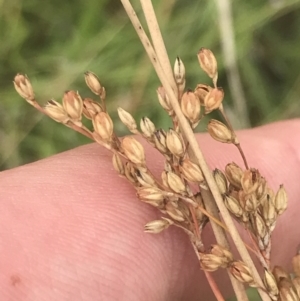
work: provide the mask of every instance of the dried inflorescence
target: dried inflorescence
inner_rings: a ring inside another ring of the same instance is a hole
[[[208,252],[202,241],[202,233],[209,219],[227,230],[224,224],[205,209],[202,191],[208,189],[206,180],[200,167],[195,162],[189,150],[189,146],[180,128],[178,120],[165,89],[162,85],[157,90],[158,101],[172,119],[173,127],[168,130],[158,129],[148,117],[143,117],[138,125],[130,113],[121,108],[118,109],[118,114],[123,124],[134,134],[143,138],[163,156],[165,162],[159,179],[154,177],[147,163],[143,146],[135,136],[118,137],[114,131],[113,121],[106,109],[106,93],[97,76],[91,72],[85,72],[85,81],[93,93],[99,97],[100,102],[89,98],[82,98],[77,91],[68,91],[64,94],[62,104],[54,100],[49,100],[45,107],[41,107],[35,99],[34,92],[27,76],[19,74],[15,77],[14,84],[18,93],[37,109],[56,121],[62,123],[92,139],[112,152],[112,165],[120,176],[128,180],[134,186],[138,198],[143,202],[157,208],[161,213],[161,218],[145,224],[145,233],[159,233],[172,225],[183,229],[188,235],[194,248],[202,269],[210,272],[225,267],[230,274],[240,282],[263,289],[274,301],[280,296],[281,300],[292,300],[292,294],[299,296],[299,269],[298,259],[294,266],[298,277],[289,281],[288,277],[278,276],[277,272],[271,272],[270,262],[271,238],[278,216],[282,214],[287,206],[287,197],[283,185],[275,194],[257,169],[249,167],[236,135],[223,109],[224,90],[217,86],[218,73],[216,59],[209,49],[202,48],[198,54],[199,65],[213,81],[213,86],[198,84],[194,90],[185,90],[185,66],[179,57],[175,60],[174,76],[178,91],[178,99],[182,112],[194,130],[204,115],[218,109],[224,118],[224,123],[214,119],[208,122],[208,131],[212,138],[219,142],[232,144],[237,147],[245,164],[245,170],[235,163],[227,164],[224,171],[214,169],[213,176],[226,206],[237,221],[243,224],[255,242],[256,254],[265,268],[264,287],[258,284],[249,268],[244,262],[234,259],[230,250],[219,244],[214,244]],[[92,128],[84,125],[91,119]]]

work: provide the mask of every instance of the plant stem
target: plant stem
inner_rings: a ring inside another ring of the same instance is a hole
[[[210,170],[199,147],[198,143],[188,122],[181,111],[177,98],[171,86],[160,65],[154,50],[138,19],[136,14],[129,0],[120,0],[122,3],[146,51],[161,82],[165,89],[168,96],[169,96],[170,102],[177,116],[183,132],[187,139],[201,169],[214,198],[217,204],[224,221],[239,252],[244,262],[251,270],[253,278],[260,287],[264,287],[263,283],[249,254],[234,224],[228,211],[223,202],[223,199],[213,178]],[[270,297],[260,289],[258,290],[263,301],[270,301]]]
[[[149,30],[153,43],[154,48],[158,59],[161,66],[164,71],[167,78],[174,91],[177,91],[177,86],[176,86],[172,70],[169,59],[163,39],[158,22],[156,16],[151,0],[140,0],[145,17]]]

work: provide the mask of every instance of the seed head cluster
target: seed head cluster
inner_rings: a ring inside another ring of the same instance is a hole
[[[259,287],[248,266],[243,262],[235,258],[229,249],[218,244],[208,247],[202,242],[202,234],[207,224],[212,220],[227,229],[222,222],[209,214],[204,205],[202,190],[207,184],[201,169],[190,154],[188,144],[181,131],[178,120],[163,86],[156,88],[158,102],[172,119],[173,127],[167,130],[159,128],[147,117],[143,117],[138,124],[130,113],[118,107],[118,114],[121,121],[134,136],[118,137],[114,129],[114,124],[106,108],[106,91],[98,78],[93,72],[85,72],[85,83],[99,99],[84,98],[76,91],[66,91],[61,103],[51,98],[43,108],[36,100],[32,87],[27,75],[17,74],[14,80],[14,86],[19,95],[44,114],[57,121],[90,138],[112,152],[112,164],[117,173],[133,186],[139,200],[158,209],[162,218],[148,222],[145,226],[145,233],[159,233],[172,226],[182,229],[190,239],[203,270],[210,272],[225,267],[231,275],[239,281],[254,287]],[[217,169],[213,171],[214,178],[226,206],[234,218],[249,232],[254,244],[254,251],[264,268],[264,287],[260,287],[274,300],[290,301],[299,300],[300,294],[300,255],[296,256],[293,261],[296,277],[291,279],[289,275],[278,267],[271,269],[270,257],[271,251],[271,236],[278,218],[287,209],[287,195],[282,184],[276,193],[270,188],[266,180],[257,169],[249,167],[237,137],[223,110],[224,90],[217,86],[218,75],[217,62],[211,50],[202,47],[198,54],[199,65],[212,80],[212,85],[198,84],[194,90],[185,90],[185,67],[181,59],[177,56],[174,66],[174,77],[178,90],[178,99],[182,112],[194,130],[204,116],[218,109],[224,118],[223,122],[212,118],[208,123],[208,132],[213,139],[222,143],[229,143],[236,147],[240,153],[245,164],[245,169],[233,162],[226,165],[223,171]],[[146,159],[142,138],[160,153],[165,161],[159,177],[154,176]]]

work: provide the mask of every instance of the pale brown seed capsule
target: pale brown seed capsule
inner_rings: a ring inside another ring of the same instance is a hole
[[[124,165],[119,155],[115,154],[113,154],[112,161],[114,169],[121,175],[124,175],[125,172]]]
[[[191,91],[187,91],[182,95],[181,102],[181,107],[182,111],[185,116],[190,122],[193,126],[193,124],[197,124],[200,119],[200,115],[201,107],[199,98],[195,95],[195,93]]]
[[[91,120],[96,114],[103,111],[103,110],[99,103],[90,98],[85,98],[83,101],[83,113],[85,117]]]
[[[205,106],[205,105],[204,101],[207,95],[213,88],[207,85],[202,84],[198,84],[195,89],[194,92],[195,94],[198,98],[200,100],[200,104],[203,106]]]
[[[149,118],[145,117],[143,117],[140,122],[140,126],[141,130],[143,133],[145,137],[149,138],[153,136],[156,129],[155,130],[155,125],[153,123]]]
[[[265,220],[266,226],[271,230],[269,231],[273,231],[275,224],[277,216],[277,214],[275,210],[275,207],[269,196],[268,195],[266,199],[263,203],[262,206],[262,210],[261,210],[263,218]]]
[[[164,88],[163,87],[159,87],[157,90],[157,94],[159,102],[164,109],[168,112],[170,112],[172,111],[172,107],[170,103],[167,95]]]
[[[272,272],[278,284],[280,280],[281,279],[283,278],[290,279],[289,275],[282,267],[278,266],[274,266],[273,270]]]
[[[136,177],[139,183],[144,187],[151,187],[156,186],[155,180],[153,178],[150,174],[141,170],[138,170],[136,174]]]
[[[225,205],[230,212],[234,215],[239,218],[240,217],[243,215],[243,210],[241,206],[238,201],[234,197],[226,195],[225,196],[224,201]]]
[[[66,112],[61,104],[52,99],[48,101],[44,109],[45,109],[46,114],[54,120],[61,123],[66,123],[70,120]]]
[[[118,113],[119,117],[122,122],[129,130],[131,132],[135,134],[138,133],[137,129],[137,125],[134,119],[131,114],[126,111],[123,109],[119,107],[118,109]]]
[[[259,186],[261,177],[259,171],[256,169],[252,168],[244,171],[242,176],[241,179],[241,184],[243,189],[246,194],[250,194],[255,192]]]
[[[298,254],[294,256],[292,260],[293,268],[295,274],[299,277],[300,277],[300,254]]]
[[[244,209],[248,212],[255,212],[260,204],[258,200],[257,199],[255,194],[250,194],[252,195],[246,195],[245,198],[244,205]]]
[[[186,193],[186,189],[185,185],[179,176],[172,172],[168,172],[166,173],[168,186],[175,192],[180,194],[181,193]]]
[[[216,140],[223,143],[235,143],[236,141],[235,135],[230,131],[226,125],[219,121],[214,119],[211,119],[208,124],[208,131],[211,137]]]
[[[194,182],[201,182],[204,180],[203,175],[198,165],[197,165],[190,160],[188,159],[184,159],[179,167],[182,175],[187,181]]]
[[[292,283],[299,298],[300,298],[300,279],[299,277],[295,277],[297,278],[292,279]]]
[[[285,278],[281,278],[283,279],[280,279],[278,284],[279,288],[279,292],[280,300],[283,301],[299,301],[299,299],[293,287],[292,282]]]
[[[72,91],[66,91],[64,94],[62,103],[65,110],[72,120],[73,121],[80,121],[82,117],[83,106],[83,102],[78,92]]]
[[[251,272],[249,268],[243,262],[239,261],[234,261],[236,262],[232,262],[229,268],[230,273],[239,281],[243,283],[247,283],[249,286],[256,287],[256,284],[251,274]]]
[[[217,185],[221,194],[222,195],[226,193],[227,191],[227,180],[224,174],[221,170],[217,169],[216,168],[213,172],[213,175]]]
[[[13,82],[14,84],[14,86],[18,94],[23,98],[29,101],[29,104],[35,98],[32,86],[27,76],[22,74],[20,74],[18,73],[15,77]]]
[[[103,91],[102,87],[98,78],[94,73],[88,71],[84,73],[85,77],[85,80],[87,85],[93,93],[100,96]]]
[[[140,187],[142,188],[138,188],[137,193],[138,197],[143,200],[147,200],[152,201],[150,200],[159,201],[163,201],[164,197],[163,191],[162,191],[156,187]]]
[[[224,92],[222,88],[213,88],[212,90],[208,92],[204,100],[205,112],[205,114],[208,114],[214,110],[218,109],[220,106],[223,100],[224,96]]]
[[[145,155],[143,146],[134,138],[129,136],[126,137],[121,140],[121,146],[126,156],[132,163],[144,166],[145,164]]]
[[[183,212],[175,206],[174,202],[168,202],[165,207],[165,209],[167,213],[170,217],[176,221],[177,221],[181,222],[185,220],[185,218]]]
[[[154,143],[156,148],[163,154],[169,153],[166,145],[166,134],[164,130],[162,129],[158,130],[157,129],[154,133]]]
[[[201,48],[198,53],[198,58],[200,65],[201,68],[206,72],[209,77],[216,80],[218,75],[217,68],[217,62],[215,57],[211,50],[210,50],[206,48]]]
[[[185,153],[185,148],[184,144],[183,139],[179,133],[178,133],[172,129],[170,129],[166,134],[166,145],[170,152],[174,155],[178,157],[182,157]]]
[[[113,123],[109,115],[105,112],[100,112],[94,116],[92,120],[93,125],[95,132],[99,135],[101,139],[105,141],[109,141],[112,139],[113,131]]]
[[[165,218],[163,219],[158,220],[154,220],[152,221],[147,223],[144,227],[144,232],[149,233],[157,234],[168,228],[168,227],[174,223],[172,220]]]
[[[225,168],[225,174],[228,180],[235,188],[240,189],[242,188],[241,183],[241,178],[243,174],[243,170],[235,163],[233,162],[228,164],[227,164]]]
[[[280,215],[286,210],[287,206],[287,194],[285,189],[283,185],[280,185],[280,187],[276,194],[274,202],[275,208],[278,214],[279,215]]]
[[[211,272],[216,271],[216,270],[224,265],[224,261],[223,258],[220,257],[213,254],[202,254],[200,258],[200,263],[201,267],[203,270]]]
[[[257,198],[261,203],[266,197],[267,193],[267,183],[265,179],[266,178],[260,177],[260,179],[258,187],[256,190],[256,194]]]
[[[178,56],[175,61],[174,68],[174,75],[175,81],[177,85],[180,85],[185,82],[185,67],[182,61]]]
[[[207,218],[204,214],[199,208],[200,207],[204,207],[203,199],[202,198],[201,193],[198,193],[194,195],[194,198],[195,202],[200,206],[196,208],[195,207],[195,212],[197,220],[201,222],[205,222],[207,219]]]
[[[124,173],[126,174],[124,174],[128,181],[129,180],[134,186],[138,186],[138,182],[136,178],[136,171],[132,163],[130,162],[126,162],[125,164]]]
[[[260,215],[258,214],[256,214],[254,218],[254,222],[253,226],[255,230],[257,236],[258,236],[262,239],[264,239],[267,234],[267,228],[264,221]]]
[[[277,296],[279,292],[275,277],[274,276],[271,272],[266,269],[265,268],[263,281],[268,292],[275,296]]]
[[[223,258],[224,262],[226,265],[231,262],[233,261],[233,256],[231,252],[227,249],[226,248],[219,245],[212,245],[211,250],[211,254],[213,254],[222,258]]]

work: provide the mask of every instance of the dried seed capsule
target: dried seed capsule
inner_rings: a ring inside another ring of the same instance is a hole
[[[188,181],[193,182],[201,182],[204,180],[203,175],[198,165],[194,163],[190,160],[188,159],[184,159],[179,167],[183,177]]]
[[[23,98],[29,101],[29,103],[35,98],[32,86],[27,76],[22,74],[20,74],[18,73],[15,77],[13,82],[14,84],[14,86],[18,94]]]
[[[102,94],[103,90],[103,89],[97,76],[93,73],[89,71],[88,71],[84,73],[85,77],[85,80],[87,85],[93,93],[100,96]]]
[[[119,155],[115,154],[113,154],[112,161],[114,169],[121,175],[124,175],[125,171],[124,165]]]
[[[166,145],[170,152],[174,155],[178,157],[182,157],[185,153],[185,148],[183,140],[180,134],[173,130],[174,129],[169,129],[169,130],[166,134]]]
[[[224,265],[224,261],[222,257],[217,256],[213,254],[202,254],[200,258],[200,263],[201,267],[203,270],[211,272],[216,271],[216,270]]]
[[[166,175],[166,179],[169,187],[175,192],[180,194],[183,193],[183,194],[186,193],[186,189],[185,185],[179,176],[172,172],[167,172]]]
[[[204,101],[207,95],[213,88],[207,85],[202,84],[198,84],[195,89],[194,92],[196,96],[197,96],[199,100],[201,105],[204,106],[206,106],[205,105]]]
[[[201,67],[203,71],[205,71],[210,78],[215,79],[216,79],[217,75],[218,75],[217,68],[217,62],[215,57],[211,50],[210,50],[206,48],[201,48],[198,53],[198,59]]]
[[[190,122],[192,124],[196,124],[198,123],[200,119],[200,115],[201,107],[199,98],[192,91],[188,91],[183,94],[183,95],[181,99],[181,107],[182,111],[185,116]]]
[[[65,110],[72,120],[73,121],[80,121],[82,117],[83,106],[83,102],[78,92],[72,91],[66,91],[64,94],[62,103]]]
[[[136,171],[132,163],[130,162],[126,162],[125,164],[124,173],[126,174],[124,174],[127,179],[135,186],[139,186],[137,185],[139,184],[136,178]]]
[[[140,187],[142,188],[138,188],[137,193],[138,197],[143,200],[163,201],[164,197],[164,195],[163,191],[162,191],[156,187]]]
[[[145,117],[143,117],[140,122],[140,126],[141,130],[143,133],[145,137],[149,138],[153,136],[156,129],[155,130],[155,125],[153,123],[149,118]]]
[[[154,143],[156,148],[163,154],[169,153],[166,145],[166,134],[164,130],[163,129],[159,129],[154,132]]]
[[[45,109],[46,114],[54,120],[61,123],[66,123],[70,120],[66,112],[61,104],[52,99],[48,101],[44,109]]]
[[[279,296],[281,301],[298,301],[299,299],[295,291],[291,282],[285,278],[281,278],[283,279],[280,279],[278,284],[279,288]]]
[[[254,221],[253,228],[255,229],[256,235],[262,239],[264,239],[267,234],[268,234],[267,229],[267,228],[264,221],[260,215],[258,214],[257,213],[254,217]]]
[[[118,113],[119,117],[122,122],[129,130],[131,132],[135,134],[138,133],[137,129],[137,125],[134,119],[131,114],[126,111],[123,109],[119,107],[118,109]]]
[[[255,194],[250,194],[252,195],[245,195],[244,208],[247,212],[255,212],[260,204],[258,200],[257,199]]]
[[[217,185],[221,194],[222,195],[226,193],[227,191],[227,180],[224,174],[221,170],[217,169],[216,168],[213,172],[213,175]]]
[[[234,261],[236,262],[232,262],[229,268],[230,273],[239,281],[243,283],[247,283],[249,286],[256,287],[256,284],[251,274],[251,272],[249,268],[243,262],[239,261]]]
[[[151,187],[156,186],[155,180],[153,178],[150,174],[141,170],[138,170],[136,174],[136,177],[139,183],[144,187]]]
[[[163,87],[159,87],[157,90],[157,94],[159,102],[163,108],[164,109],[168,112],[170,112],[172,111],[172,107],[170,103],[167,95],[164,88]]]
[[[144,232],[149,233],[151,233],[156,234],[161,232],[166,229],[175,222],[172,221],[172,220],[165,218],[163,219],[158,220],[154,220],[152,221],[147,223],[144,227]]]
[[[243,170],[235,163],[233,162],[228,164],[227,164],[225,168],[225,174],[228,180],[235,188],[240,189],[242,188],[241,183],[241,179],[243,174]]]
[[[214,110],[218,109],[220,106],[223,100],[224,96],[224,92],[222,88],[213,88],[212,90],[208,92],[204,100],[205,112],[205,114],[208,114]]]
[[[174,202],[168,202],[165,207],[165,209],[167,213],[170,217],[176,221],[183,222],[185,219],[183,212],[174,205]]]
[[[277,211],[278,215],[280,215],[286,210],[287,206],[287,194],[285,189],[283,185],[280,185],[280,187],[276,194],[274,203],[276,211]]]
[[[258,189],[260,182],[261,177],[259,172],[257,169],[251,168],[252,169],[245,170],[241,178],[241,184],[243,189],[246,194],[250,194],[255,192]]]
[[[273,231],[275,224],[277,216],[277,214],[275,208],[275,207],[268,194],[267,197],[265,201],[263,203],[261,212],[267,226],[270,230],[271,231]]]
[[[225,195],[224,201],[225,205],[230,212],[234,215],[239,218],[242,217],[243,213],[243,210],[239,202],[235,198],[231,196]]]
[[[300,298],[300,278],[298,277],[292,279],[292,283],[299,298]]]
[[[175,59],[174,70],[174,76],[176,84],[179,85],[183,84],[185,81],[185,67],[181,59],[177,56],[176,61]]]
[[[100,112],[94,116],[92,120],[93,125],[95,132],[99,135],[102,140],[107,141],[111,141],[113,134],[113,123],[109,115],[105,112]]]
[[[233,256],[231,252],[227,249],[226,248],[219,245],[212,245],[211,249],[211,253],[222,258],[226,264],[226,265],[231,262],[233,261]]]
[[[280,280],[281,279],[283,278],[290,279],[289,275],[282,267],[278,266],[274,266],[273,270],[272,272],[278,284]]]
[[[83,101],[83,113],[85,117],[91,120],[96,114],[103,111],[103,110],[99,103],[90,98],[85,98]]]
[[[211,137],[216,140],[223,143],[236,143],[236,138],[234,134],[230,131],[226,125],[219,121],[214,119],[211,119],[208,124],[208,131]]]
[[[274,276],[269,270],[265,269],[264,274],[264,276],[263,281],[266,288],[268,292],[272,294],[273,296],[277,296],[279,292],[278,289],[275,277]]]
[[[293,268],[295,274],[299,277],[300,277],[300,254],[298,254],[294,256],[292,260]]]
[[[145,164],[145,155],[143,146],[134,138],[129,136],[126,137],[125,136],[121,142],[121,146],[126,156],[132,163],[144,166]]]

